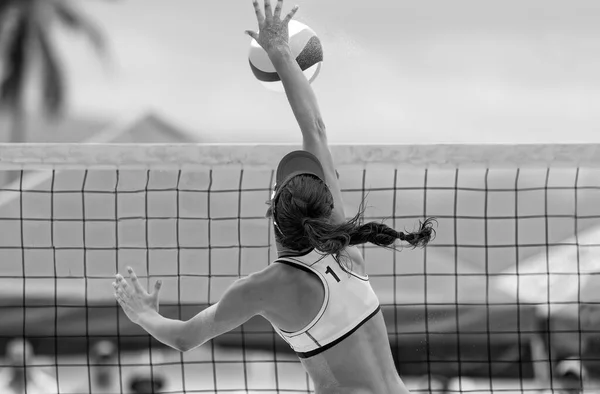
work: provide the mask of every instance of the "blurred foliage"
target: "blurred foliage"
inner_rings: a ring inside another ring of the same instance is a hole
[[[71,0],[0,0],[0,109],[6,111],[13,120],[13,130],[11,134],[11,142],[19,142],[26,141],[26,131],[24,115],[25,110],[24,94],[30,70],[34,64],[40,72],[41,105],[46,116],[56,117],[62,114],[65,103],[65,74],[51,40],[51,30],[56,23],[63,27],[85,36],[101,57],[105,54],[105,41],[103,33],[99,26],[86,16]]]

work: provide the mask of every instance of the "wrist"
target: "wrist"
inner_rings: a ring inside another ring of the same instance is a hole
[[[269,58],[273,61],[274,59],[278,59],[287,57],[291,57],[292,54],[289,46],[287,43],[283,43],[274,46],[267,51]]]
[[[152,323],[156,318],[159,315],[157,311],[153,309],[148,309],[138,314],[137,324],[143,327],[147,326],[152,324]]]

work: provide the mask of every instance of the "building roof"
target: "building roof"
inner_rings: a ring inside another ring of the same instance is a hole
[[[28,117],[27,134],[24,142],[53,143],[103,142],[108,143],[171,143],[202,142],[198,136],[183,130],[152,111],[143,111],[145,112],[131,114],[115,121],[101,119],[78,117],[67,117],[55,120],[45,118],[38,116]],[[0,142],[10,142],[11,123],[9,117],[4,116],[0,118]]]

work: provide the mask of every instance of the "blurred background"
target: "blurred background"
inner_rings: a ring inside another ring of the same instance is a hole
[[[323,43],[326,61],[314,86],[332,143],[411,144],[464,143],[600,143],[600,3],[588,0],[568,4],[559,0],[485,2],[470,0],[409,2],[401,0],[326,2],[314,0],[296,0],[300,7],[297,18],[315,30]],[[213,143],[300,143],[300,132],[284,95],[267,91],[254,79],[247,62],[249,40],[243,30],[257,28],[251,1],[143,0],[0,0],[0,142]],[[572,226],[541,224],[555,243],[589,241],[582,253],[589,278],[566,284],[535,276],[530,282],[489,284],[482,279],[461,286],[468,306],[458,310],[458,300],[443,304],[456,289],[440,285],[431,295],[418,285],[397,290],[383,279],[390,271],[374,272],[379,297],[384,301],[397,364],[410,389],[428,391],[513,391],[557,389],[578,392],[597,374],[597,288],[599,223],[597,178],[588,183],[597,188],[574,198],[556,191],[550,204],[567,217],[581,219]],[[264,321],[253,321],[245,330],[258,333],[246,343],[244,330],[184,356],[158,346],[118,316],[103,292],[81,280],[56,298],[54,279],[94,277],[105,282],[118,262],[94,272],[81,272],[81,259],[73,255],[63,257],[60,274],[50,268],[48,255],[29,255],[26,275],[23,257],[15,257],[15,212],[29,204],[20,215],[57,218],[59,214],[37,200],[27,201],[2,194],[1,247],[0,353],[4,352],[0,382],[10,382],[17,393],[19,381],[32,381],[29,392],[48,392],[48,379],[60,378],[60,392],[173,392],[214,387],[199,378],[185,386],[191,376],[215,376],[221,370],[220,387],[247,387],[240,364],[251,377],[272,386],[311,389],[298,363],[281,342],[275,342]],[[429,268],[442,271],[448,258],[455,263],[450,270],[505,273],[514,269],[515,244],[509,250],[482,258],[481,249],[463,250],[459,259],[450,249],[428,255]],[[188,316],[218,299],[218,292],[198,302],[192,289],[181,298],[167,297],[166,314]],[[35,245],[46,242],[50,232],[75,241],[78,228],[47,229],[39,224],[29,226],[29,242]],[[552,312],[541,307],[551,302],[535,296],[562,288],[566,299],[582,301]],[[547,273],[547,257],[537,248],[522,255],[532,273]],[[429,193],[429,212],[457,213],[445,204],[449,195]],[[27,174],[3,173],[3,191],[16,188]],[[570,267],[581,258],[578,249],[553,251]],[[26,289],[25,281],[14,281],[42,271],[49,280]],[[35,189],[49,191],[55,177],[40,177],[29,182]],[[81,196],[66,196],[53,202],[67,213]],[[536,211],[544,195],[520,202],[525,213]],[[422,266],[423,255],[407,254],[406,271]],[[520,181],[522,190],[539,186],[543,173]],[[576,184],[574,173],[557,174],[557,184]],[[40,375],[27,375],[22,365],[40,364]],[[413,295],[418,309],[400,306],[398,301]],[[102,212],[107,202],[88,203],[88,210]],[[62,175],[72,186],[80,183],[80,174]],[[423,206],[421,195],[406,197],[415,207]],[[514,173],[497,175],[505,184],[515,180]],[[465,198],[473,207],[484,201],[481,196]],[[351,173],[341,174],[346,186],[355,184]],[[259,366],[282,364],[275,372]],[[468,179],[481,179],[482,172],[467,174]],[[475,237],[477,232],[461,229],[463,236]],[[523,243],[535,243],[536,229]],[[481,341],[478,334],[498,333]],[[435,335],[452,331],[452,339]],[[127,208],[135,211],[142,197]],[[71,305],[57,312],[56,303]],[[260,187],[271,186],[265,175]],[[265,198],[255,198],[262,210]],[[491,299],[500,306],[484,306]],[[163,240],[168,230],[157,230]],[[144,275],[161,275],[148,269]],[[424,308],[423,297],[432,305]],[[95,239],[102,245],[104,234]]]
[[[381,0],[376,3],[348,0],[342,4],[300,0],[297,19],[311,26],[321,38],[326,54],[321,76],[314,84],[332,143],[365,142],[366,135],[376,143],[433,143],[598,142],[600,49],[598,20],[600,7],[594,0],[581,0],[569,5],[559,0],[506,1],[490,3],[473,0],[411,2],[400,0]],[[245,29],[257,29],[251,1],[203,2],[192,0],[178,0],[175,6],[163,0],[93,0],[65,1],[3,0],[2,51],[3,98],[15,101],[18,92],[21,110],[28,109],[29,133],[11,136],[27,141],[82,141],[116,120],[134,113],[152,113],[203,142],[298,142],[297,126],[284,96],[267,91],[252,77],[247,59],[250,38],[244,35]],[[43,103],[50,110],[62,109],[58,125],[37,122]]]

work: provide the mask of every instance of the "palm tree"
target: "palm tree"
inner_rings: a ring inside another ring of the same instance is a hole
[[[45,115],[54,117],[61,116],[65,101],[65,77],[58,58],[50,40],[52,26],[57,22],[68,28],[84,34],[101,56],[104,52],[104,41],[102,32],[94,23],[78,10],[70,0],[0,0],[0,108],[10,116],[12,123],[10,142],[26,142],[26,123],[24,94],[33,63],[41,73],[39,80],[41,84],[41,102]]]

